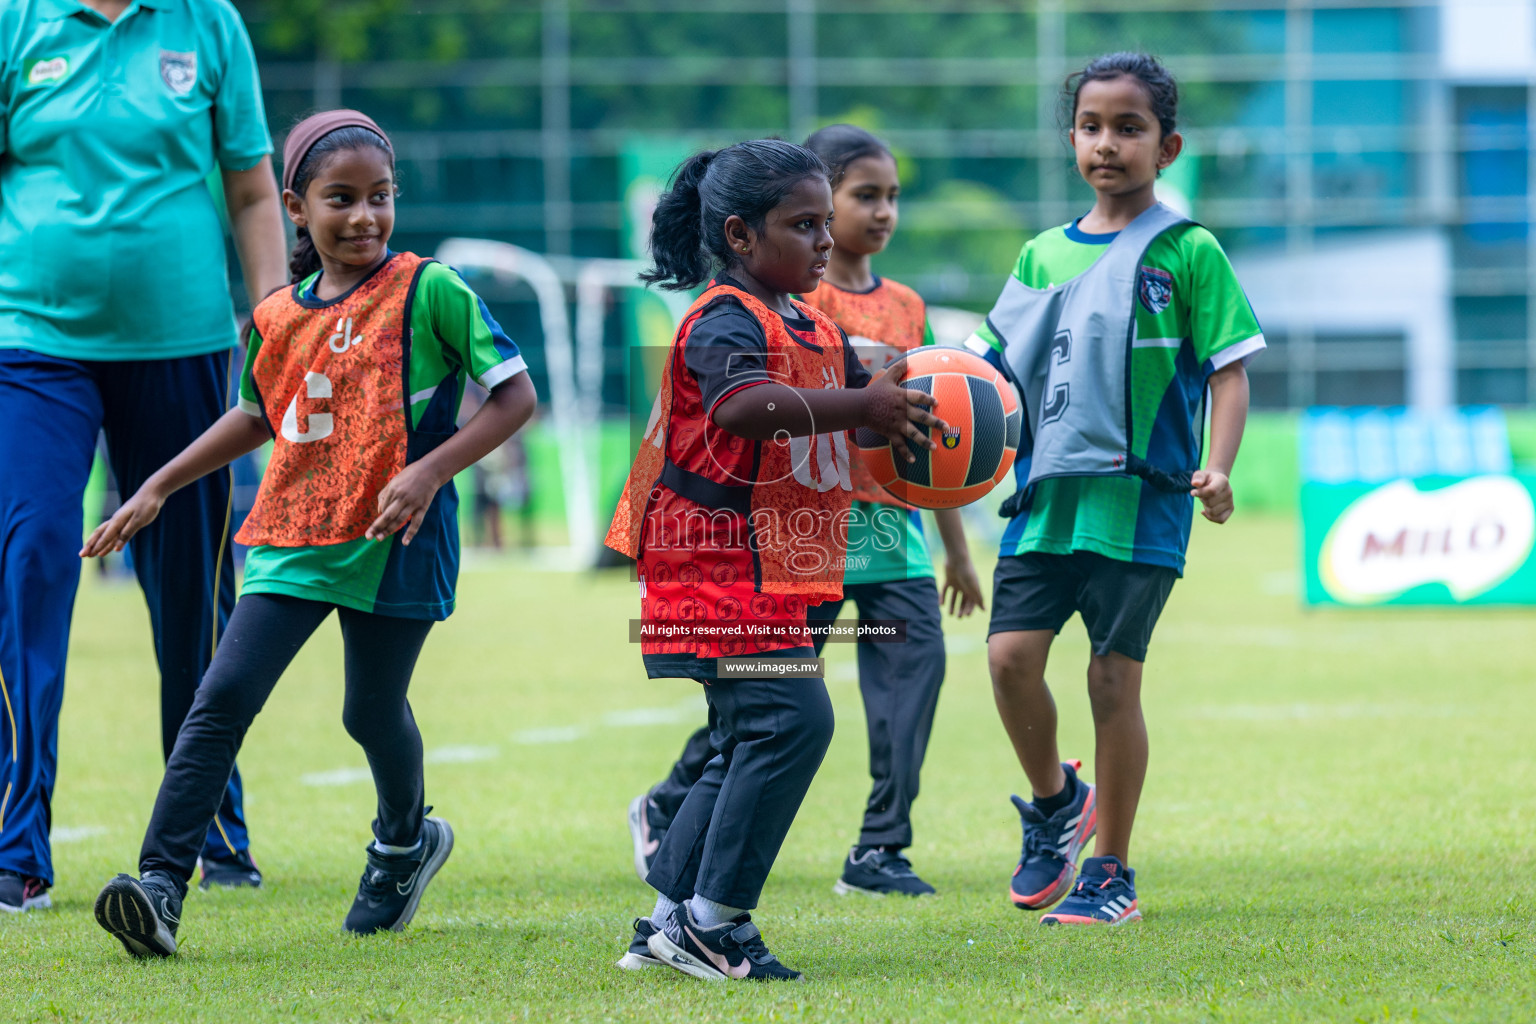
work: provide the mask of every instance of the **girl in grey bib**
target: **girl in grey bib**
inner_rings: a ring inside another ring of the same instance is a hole
[[[1208,232],[1156,199],[1154,182],[1183,147],[1175,128],[1177,88],[1168,72],[1150,56],[1122,53],[1095,59],[1071,84],[1071,139],[1079,171],[1095,192],[1096,202],[1086,216],[1031,240],[986,322],[968,345],[1002,366],[1023,393],[1026,433],[1016,465],[1019,489],[1002,510],[1009,519],[995,576],[988,652],[996,703],[1031,789],[1032,801],[1012,797],[1021,818],[1024,848],[1010,883],[1010,899],[1021,909],[1042,911],[1045,924],[1122,924],[1141,917],[1128,845],[1147,765],[1147,736],[1140,705],[1142,668],[1153,628],[1183,566],[1195,498],[1210,521],[1224,523],[1233,510],[1229,478],[1249,405],[1245,361],[1263,347],[1262,334],[1221,248]],[[1078,761],[1063,762],[1056,743],[1056,710],[1043,676],[1052,639],[1072,614],[1081,614],[1092,644],[1088,683],[1096,734],[1094,785],[1077,777]],[[1208,394],[1210,451],[1200,450]],[[1078,871],[1076,860],[1096,834],[1095,850]]]

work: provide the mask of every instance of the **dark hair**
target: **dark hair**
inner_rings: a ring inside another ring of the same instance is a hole
[[[388,159],[392,178],[394,174],[394,156],[389,144],[375,132],[363,127],[349,126],[327,133],[313,145],[300,164],[293,181],[292,190],[303,197],[312,181],[328,158],[337,152],[369,148],[374,148],[384,153]],[[296,233],[296,242],[290,256],[289,267],[292,283],[298,283],[323,267],[307,228],[299,227]]]
[[[827,176],[826,168],[814,152],[783,140],[771,138],[742,142],[717,151],[704,151],[689,158],[674,173],[668,191],[659,197],[654,213],[650,241],[653,268],[640,275],[641,281],[673,290],[687,290],[707,280],[716,267],[729,267],[737,257],[727,245],[723,226],[729,216],[738,216],[755,230],[760,230],[767,214],[780,204],[802,180]]]
[[[829,125],[820,129],[807,138],[804,145],[818,156],[828,169],[829,181],[834,189],[839,185],[849,166],[861,159],[873,156],[892,156],[888,147],[879,139],[864,129],[854,125],[845,123]]]
[[[1070,98],[1070,110],[1066,111],[1068,127],[1074,124],[1078,106],[1078,99],[1082,86],[1090,82],[1111,80],[1121,77],[1132,77],[1138,80],[1146,90],[1152,111],[1157,117],[1163,137],[1175,133],[1178,102],[1178,86],[1172,75],[1158,59],[1150,55],[1136,52],[1118,52],[1094,58],[1084,69],[1069,76],[1064,83],[1064,96]]]

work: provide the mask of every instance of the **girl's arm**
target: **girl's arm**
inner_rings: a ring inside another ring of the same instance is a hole
[[[157,517],[166,499],[176,491],[259,447],[270,438],[264,421],[237,408],[228,411],[197,439],[149,478],[109,519],[94,530],[79,553],[81,557],[93,557],[121,550],[129,539]]]
[[[945,579],[940,606],[947,606],[951,614],[957,617],[966,617],[978,608],[985,610],[984,598],[978,576],[971,560],[959,509],[940,509],[933,513],[946,554]]]
[[[408,545],[418,532],[435,493],[456,475],[500,446],[528,421],[536,407],[536,394],[528,373],[520,372],[494,388],[465,426],[432,452],[407,466],[384,487],[378,498],[379,515],[366,532],[367,539],[382,540],[405,526],[402,544]]]
[[[912,462],[916,459],[907,446],[909,442],[934,450],[938,447],[924,427],[948,429],[947,425],[924,407],[936,407],[934,397],[900,386],[906,365],[898,362],[861,389],[803,389],[775,383],[765,383],[742,389],[719,404],[712,415],[716,425],[727,432],[752,440],[771,440],[780,435],[799,436],[833,433],[867,426],[888,438],[897,454]]]
[[[223,171],[222,178],[227,211],[252,309],[265,297],[288,282],[286,242],[279,196],[270,157],[264,157],[255,167],[242,171]]]
[[[1237,361],[1215,372],[1208,381],[1211,395],[1210,446],[1205,469],[1193,472],[1191,494],[1201,500],[1203,517],[1217,524],[1226,522],[1233,513],[1234,505],[1229,476],[1237,455],[1245,425],[1249,402],[1249,383],[1242,361]]]

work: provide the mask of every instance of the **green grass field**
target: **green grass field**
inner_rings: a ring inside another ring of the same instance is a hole
[[[362,756],[340,726],[339,641],[331,625],[300,656],[251,732],[241,758],[264,892],[193,894],[185,907],[179,958],[138,964],[93,923],[91,903],[102,881],[132,867],[160,774],[155,678],[143,605],[133,587],[86,582],[77,609],[55,802],[56,910],[0,920],[0,1018],[9,1021],[347,1021],[1478,1020],[1529,1019],[1536,1001],[1536,900],[1531,613],[1301,612],[1294,597],[1294,523],[1243,519],[1220,530],[1197,520],[1192,563],[1155,636],[1145,690],[1153,758],[1132,858],[1145,921],[1115,930],[1042,929],[1005,899],[1020,836],[1008,794],[1024,785],[990,701],[982,616],[952,626],[950,668],[915,816],[914,864],[942,893],[924,902],[838,898],[830,890],[863,806],[865,745],[851,647],[833,647],[828,670],[840,728],[756,915],[772,948],[811,980],[795,986],[713,986],[661,969],[633,975],[612,967],[652,895],[632,874],[625,803],[662,773],[703,711],[693,683],[646,680],[624,626],[638,605],[628,577],[536,574],[506,562],[473,564],[462,579],[459,612],[429,640],[413,693],[428,752],[428,800],[456,827],[458,846],[407,933],[356,941],[339,930],[359,873],[373,807]],[[1083,681],[1087,640],[1074,622],[1059,641],[1052,674],[1063,719],[1063,753],[1093,762]]]

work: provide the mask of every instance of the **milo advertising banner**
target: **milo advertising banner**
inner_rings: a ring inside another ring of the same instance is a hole
[[[1536,533],[1536,474],[1495,473],[1459,477],[1431,476],[1372,483],[1303,483],[1302,492],[1303,559],[1306,602],[1315,605],[1536,605],[1536,561],[1531,557]]]

